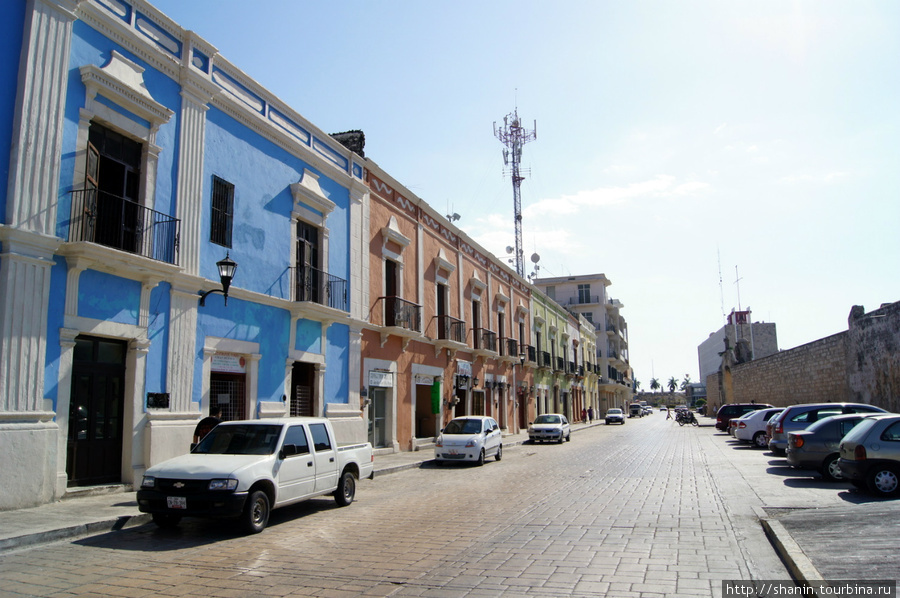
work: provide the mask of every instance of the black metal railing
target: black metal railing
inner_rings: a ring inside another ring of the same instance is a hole
[[[465,322],[448,315],[437,315],[438,329],[438,338],[442,340],[449,340],[461,343],[465,343],[466,335],[465,326]]]
[[[567,373],[571,374],[575,374],[577,369],[576,366],[576,362],[570,360],[567,364]]]
[[[343,279],[318,269],[304,266],[294,268],[295,274],[295,293],[294,300],[302,302],[306,301],[315,303],[343,311],[349,311],[349,298],[347,281]]]
[[[511,338],[500,338],[500,354],[507,356],[518,356],[518,344],[516,340]]]
[[[92,242],[170,264],[177,264],[179,244],[180,220],[148,208],[130,200],[93,189],[71,191],[72,202],[69,242]]]
[[[537,352],[535,346],[526,346],[526,358],[527,362],[533,363],[537,363]]]
[[[565,370],[565,361],[563,357],[556,357],[554,370],[558,372],[564,372]]]
[[[581,295],[579,296],[570,297],[568,301],[568,305],[579,305],[596,303],[600,303],[600,295]]]
[[[487,350],[495,352],[497,351],[497,337],[495,332],[483,328],[479,328],[474,330],[474,336],[475,348],[478,349]]]
[[[541,351],[539,354],[539,359],[538,366],[544,368],[552,368],[552,361],[550,352],[545,351]]]
[[[384,301],[384,325],[391,327],[399,327],[418,332],[422,332],[421,310],[421,306],[395,296],[389,296],[379,298]]]

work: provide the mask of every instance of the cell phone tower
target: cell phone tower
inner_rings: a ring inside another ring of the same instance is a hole
[[[517,107],[514,112],[504,117],[502,127],[498,129],[496,121],[494,124],[494,134],[505,146],[503,152],[504,166],[510,168],[514,201],[515,239],[515,256],[516,270],[519,276],[524,277],[524,262],[522,242],[521,183],[524,178],[520,169],[522,150],[524,144],[536,139],[536,120],[533,129],[529,131],[523,127],[517,113]]]

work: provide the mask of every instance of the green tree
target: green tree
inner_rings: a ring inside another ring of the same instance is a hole
[[[641,385],[639,380],[635,380],[634,383],[634,390],[637,391],[639,390],[640,386]]]
[[[676,388],[678,388],[678,384],[676,380],[673,375],[673,377],[671,377],[667,384],[668,388],[669,388],[670,392],[675,392]]]
[[[650,385],[651,390],[656,391],[658,391],[661,387],[660,383],[658,379],[654,377],[655,378],[651,378]]]
[[[685,374],[684,379],[681,384],[680,388],[682,391],[686,391],[687,387],[691,384],[690,376],[689,374]]]

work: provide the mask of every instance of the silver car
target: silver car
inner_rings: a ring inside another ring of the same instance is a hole
[[[768,448],[774,453],[784,455],[787,447],[787,434],[792,431],[804,429],[819,420],[834,415],[854,413],[884,413],[885,410],[868,404],[856,403],[809,403],[789,406],[780,414],[771,418],[767,425]]]
[[[571,440],[571,434],[570,425],[565,415],[559,414],[543,414],[538,416],[528,427],[528,432],[529,440],[533,442],[554,441],[560,443]]]
[[[786,454],[788,464],[797,468],[814,470],[820,472],[825,480],[838,481],[843,479],[839,463],[839,445],[844,436],[865,418],[871,417],[871,414],[854,413],[827,417],[816,422],[804,430],[789,432]]]
[[[839,464],[843,477],[859,488],[868,488],[872,493],[884,496],[895,496],[900,494],[900,415],[891,413],[871,416],[863,420],[844,437],[839,446],[840,456]]]

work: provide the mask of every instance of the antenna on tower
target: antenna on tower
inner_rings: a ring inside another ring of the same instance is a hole
[[[519,276],[524,277],[524,263],[521,222],[521,182],[524,178],[520,171],[520,163],[524,144],[536,139],[536,120],[532,130],[528,130],[522,126],[516,108],[514,112],[504,117],[502,127],[498,129],[496,121],[494,123],[494,135],[506,146],[503,151],[504,165],[509,167],[511,162],[510,172],[513,187],[515,238],[515,256],[516,270]]]

